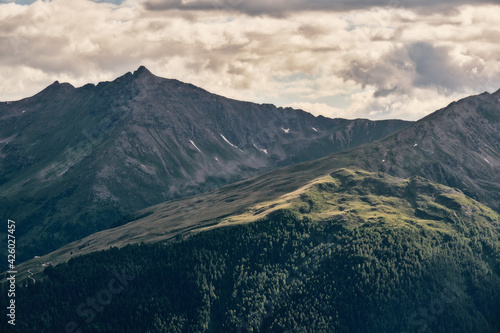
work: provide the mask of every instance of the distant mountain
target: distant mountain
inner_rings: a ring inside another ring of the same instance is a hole
[[[368,144],[357,150],[351,157],[355,166],[366,170],[386,172],[394,176],[405,177],[418,175],[442,184],[458,188],[471,197],[495,209],[500,212],[500,90],[492,94],[486,93],[476,96],[472,96],[450,104],[447,108],[441,109],[399,132],[373,144]]]
[[[69,84],[56,82],[35,96],[20,101],[0,103],[0,215],[18,222],[17,236],[21,239],[18,246],[18,259],[22,260],[54,249],[68,242],[108,227],[127,214],[167,200],[207,191],[225,184],[248,178],[285,165],[312,159],[378,139],[408,126],[409,122],[393,120],[381,121],[331,119],[313,116],[303,111],[231,100],[182,82],[156,77],[143,66],[135,72],[127,74],[113,81],[75,88]]]

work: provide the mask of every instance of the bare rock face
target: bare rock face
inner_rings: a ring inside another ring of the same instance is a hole
[[[231,100],[179,81],[157,77],[144,67],[111,81],[76,88],[66,83],[55,82],[37,95],[20,101],[0,103],[0,215],[18,221],[18,236],[25,239],[18,247],[21,258],[46,252],[67,242],[108,227],[123,215],[164,201],[198,193],[232,182],[238,181],[281,166],[321,157],[333,152],[378,139],[407,126],[409,122],[330,119],[313,116],[303,111]]]

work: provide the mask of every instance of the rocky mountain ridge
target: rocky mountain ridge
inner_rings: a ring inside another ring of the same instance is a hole
[[[157,77],[144,67],[140,67],[137,71],[123,75],[115,80],[76,88],[69,84],[56,82],[34,96],[20,101],[0,103],[0,215],[18,221],[18,236],[24,240],[19,247],[20,257],[24,259],[56,248],[68,242],[108,227],[127,214],[164,201],[199,193],[294,163],[312,159],[378,139],[407,126],[409,122],[393,120],[382,121],[331,119],[313,116],[303,111],[231,100],[179,81]]]

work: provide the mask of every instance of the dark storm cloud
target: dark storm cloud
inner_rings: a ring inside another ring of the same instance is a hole
[[[489,3],[494,4],[498,4],[499,0],[477,0],[473,1],[467,0],[361,0],[340,0],[336,1],[328,0],[277,0],[273,1],[263,0],[172,0],[145,0],[143,3],[145,8],[149,10],[204,10],[226,10],[240,12],[250,15],[273,15],[278,16],[293,12],[308,11],[346,11],[376,7],[401,8],[411,8],[422,9],[433,8],[440,11],[448,9],[455,6],[467,4],[485,4]]]

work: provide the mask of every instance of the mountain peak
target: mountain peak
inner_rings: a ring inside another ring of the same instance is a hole
[[[135,76],[149,76],[153,77],[156,76],[144,66],[142,65],[132,74]]]
[[[75,89],[74,86],[68,83],[61,83],[58,81],[54,81],[53,83],[37,94],[34,96],[41,96],[48,93],[61,92],[65,92],[70,90]]]

